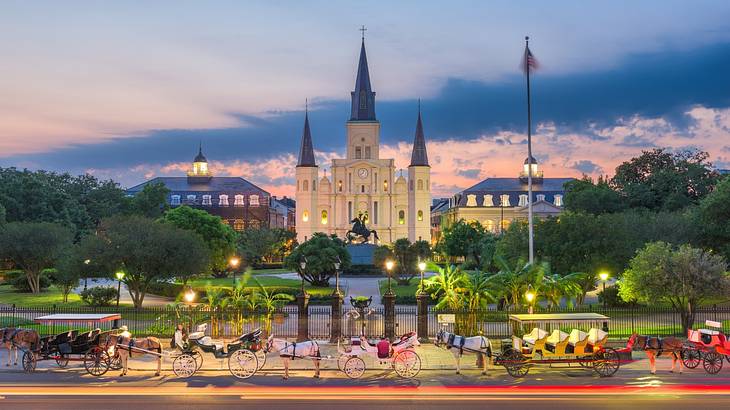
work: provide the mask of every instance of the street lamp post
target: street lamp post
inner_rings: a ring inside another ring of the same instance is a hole
[[[336,286],[335,293],[339,295],[340,294],[339,279],[339,272],[341,264],[341,260],[338,256],[337,259],[335,263],[334,264],[336,279]]]
[[[387,260],[385,264],[386,269],[388,276],[388,289],[387,293],[389,294],[393,294],[391,282],[392,270],[394,266],[395,263],[391,260]]]
[[[305,294],[304,281],[304,274],[306,267],[307,263],[305,258],[304,260],[300,262],[300,266],[301,270],[300,272],[301,280],[301,285],[300,292],[303,296]]]
[[[609,276],[608,272],[604,271],[603,271],[599,273],[599,277],[602,282],[602,286],[603,304],[604,310],[607,306],[607,300],[605,292],[606,288],[606,281],[608,280]]]
[[[84,291],[87,290],[88,277],[89,275],[88,268],[89,263],[90,265],[91,260],[89,259],[85,259],[83,263],[87,266],[86,270],[85,268],[84,279]]]
[[[419,261],[418,266],[418,268],[420,272],[420,278],[419,293],[425,293],[424,288],[424,274],[426,267],[426,263],[422,261]]]
[[[240,264],[240,260],[241,259],[236,256],[234,256],[229,259],[229,266],[231,267],[233,275],[234,283],[235,283],[237,269]]]
[[[118,280],[118,289],[117,294],[116,307],[119,307],[120,300],[121,282],[126,274],[122,271],[118,271],[114,274]]]
[[[525,297],[528,303],[528,313],[532,315],[534,311],[533,307],[533,303],[536,297],[536,295],[531,285],[528,285],[528,288],[525,294]]]

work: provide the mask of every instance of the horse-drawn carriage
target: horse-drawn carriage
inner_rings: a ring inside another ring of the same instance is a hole
[[[241,336],[230,342],[226,343],[220,340],[215,340],[205,335],[206,324],[197,326],[197,331],[192,333],[188,337],[187,345],[184,351],[173,360],[173,372],[179,377],[187,378],[191,376],[203,366],[202,353],[210,353],[217,359],[227,359],[229,372],[237,378],[246,379],[252,376],[263,367],[266,361],[266,355],[260,340],[261,330],[257,329]]]
[[[612,376],[620,367],[619,352],[606,346],[608,335],[607,331],[608,317],[595,313],[580,313],[576,314],[522,314],[510,315],[510,322],[513,328],[513,334],[524,334],[520,337],[515,336],[502,342],[502,353],[495,360],[495,364],[503,366],[512,377],[524,377],[533,365],[546,365],[565,368],[575,367],[594,370],[601,377]],[[528,333],[523,333],[527,327],[533,329]],[[575,327],[590,328],[587,332]],[[570,333],[565,332],[569,327]]]
[[[683,364],[688,368],[696,368],[701,362],[706,372],[710,374],[716,374],[723,368],[723,356],[730,364],[730,342],[721,330],[722,323],[708,320],[705,323],[709,329],[688,330],[687,344],[682,350],[681,355]]]
[[[71,362],[83,362],[84,367],[89,374],[96,376],[104,375],[109,369],[119,369],[120,365],[113,352],[113,330],[103,331],[97,328],[87,331],[71,330],[41,338],[37,346],[24,352],[22,359],[23,369],[27,372],[33,372],[36,368],[38,360],[54,360],[59,367],[64,368]],[[90,324],[95,326],[105,322],[112,322],[117,321],[121,318],[119,314],[56,314],[39,317],[35,319],[36,323],[48,325],[76,323]]]
[[[419,356],[414,350],[414,346],[420,345],[415,332],[410,332],[401,336],[398,341],[391,343],[385,339],[376,344],[371,344],[364,335],[352,340],[350,346],[342,347],[338,342],[338,351],[340,355],[338,359],[338,366],[342,372],[352,379],[360,378],[366,369],[365,362],[361,356],[370,356],[374,358],[382,365],[389,365],[401,378],[414,378],[421,370],[421,360]]]

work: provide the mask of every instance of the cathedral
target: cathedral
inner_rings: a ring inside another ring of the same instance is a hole
[[[430,171],[421,116],[419,109],[411,158],[406,177],[402,171],[398,173],[393,158],[381,158],[379,150],[380,124],[376,117],[375,93],[372,89],[363,37],[354,91],[351,94],[351,115],[346,124],[347,145],[345,158],[331,160],[330,175],[321,175],[315,159],[308,115],[305,113],[304,126],[296,171],[296,230],[299,243],[308,239],[316,232],[334,234],[343,239],[352,226],[355,218],[361,219],[369,230],[376,231],[380,242],[391,243],[400,238],[407,238],[411,241],[423,240],[430,241]]]

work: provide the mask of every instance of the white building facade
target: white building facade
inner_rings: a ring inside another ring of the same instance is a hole
[[[367,227],[376,231],[381,243],[391,243],[400,238],[407,238],[412,242],[419,240],[430,241],[430,172],[420,110],[418,116],[411,160],[406,176],[396,170],[394,159],[379,157],[380,124],[375,115],[375,94],[371,87],[365,49],[363,40],[361,50],[355,89],[351,94],[352,102],[351,116],[346,125],[347,137],[347,153],[346,158],[332,160],[329,175],[321,175],[314,156],[313,143],[307,113],[304,127],[296,172],[296,229],[299,242],[305,241],[316,232],[334,234],[342,238],[352,226],[352,220],[357,217],[365,218]]]

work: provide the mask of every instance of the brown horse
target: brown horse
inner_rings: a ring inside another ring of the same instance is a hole
[[[640,335],[633,333],[629,339],[627,347],[634,351],[645,351],[649,360],[651,374],[656,374],[656,358],[663,355],[668,356],[672,356],[672,367],[670,372],[674,372],[675,365],[678,363],[678,371],[682,375],[682,363],[681,356],[683,348],[683,341],[675,337],[667,337],[663,338]]]
[[[154,376],[159,376],[161,372],[162,352],[162,346],[160,340],[155,337],[147,337],[140,339],[135,339],[125,336],[119,336],[115,338],[115,349],[119,354],[123,368],[120,376],[126,375],[128,370],[128,358],[134,354],[153,354],[157,356],[157,370]]]
[[[11,356],[15,353],[14,365],[18,365],[19,350],[33,350],[39,345],[40,337],[36,330],[28,329],[14,328],[13,327],[0,329],[0,344],[8,350],[8,358],[5,366],[10,366]]]

